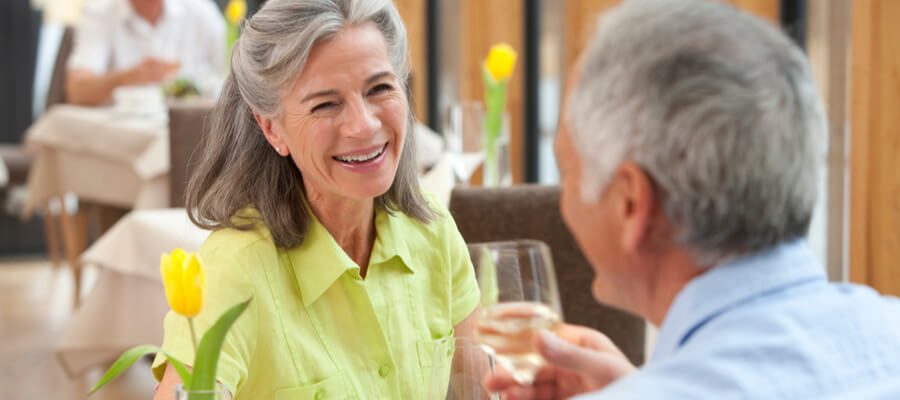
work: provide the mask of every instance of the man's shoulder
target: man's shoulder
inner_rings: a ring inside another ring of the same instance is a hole
[[[831,393],[851,392],[878,383],[888,375],[900,375],[900,301],[893,297],[883,297],[869,287],[821,282],[796,287],[742,304],[713,317],[695,330],[675,352],[657,363],[648,364],[648,377],[694,377],[715,386],[730,389],[737,393],[750,393],[755,398],[815,398]],[[700,389],[708,388],[705,382]]]
[[[127,6],[127,0],[94,0],[86,3],[83,8],[83,14],[86,16],[95,16],[99,15],[108,16],[118,16],[122,7]]]
[[[211,0],[181,0],[185,8],[191,16],[213,17],[212,16],[224,18],[215,2]]]

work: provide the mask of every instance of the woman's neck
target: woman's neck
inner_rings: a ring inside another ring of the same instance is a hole
[[[361,200],[327,195],[307,188],[306,193],[309,205],[318,220],[325,228],[349,257],[360,267],[360,275],[365,277],[375,235],[374,222],[374,199]]]

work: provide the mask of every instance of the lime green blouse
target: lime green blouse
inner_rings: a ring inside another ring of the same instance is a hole
[[[320,223],[312,220],[306,240],[298,247],[288,250],[276,248],[267,229],[261,228],[253,231],[223,230],[213,232],[197,252],[206,269],[208,288],[206,303],[194,322],[200,336],[225,309],[252,296],[254,300],[227,335],[216,377],[233,392],[235,399],[426,399],[434,353],[433,341],[453,334],[453,328],[477,307],[479,292],[465,244],[446,208],[432,198],[428,198],[440,217],[425,225],[401,213],[375,212],[376,236],[365,280],[360,277],[359,269]],[[163,349],[190,365],[194,356],[187,319],[171,312],[166,317]],[[154,376],[160,380],[165,368],[165,359],[158,356],[153,365]]]

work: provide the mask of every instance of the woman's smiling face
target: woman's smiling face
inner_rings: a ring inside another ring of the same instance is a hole
[[[360,199],[372,199],[387,192],[393,182],[403,148],[407,127],[408,107],[407,98],[391,63],[384,38],[372,23],[345,29],[329,40],[316,44],[312,49],[302,71],[281,101],[281,115],[272,119],[256,117],[267,139],[281,155],[290,155],[303,177],[305,189],[311,195]]]

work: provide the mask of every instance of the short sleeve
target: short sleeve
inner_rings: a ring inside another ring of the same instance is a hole
[[[439,215],[437,223],[442,224],[441,231],[446,242],[447,253],[446,258],[450,262],[451,282],[451,322],[454,327],[467,318],[476,308],[480,300],[480,293],[477,283],[474,270],[467,246],[452,217],[446,207],[436,196],[426,191],[423,191],[431,206]]]
[[[452,225],[454,235],[450,238],[451,242],[450,246],[452,265],[452,293],[453,297],[452,304],[452,323],[454,327],[467,318],[476,308],[480,300],[480,292],[476,280],[474,269],[465,243],[454,222],[450,218],[448,223]]]
[[[220,231],[210,236],[198,252],[198,256],[203,264],[206,272],[207,286],[207,296],[201,312],[194,319],[194,325],[198,336],[197,341],[208,330],[225,311],[235,305],[252,297],[254,293],[252,281],[245,271],[245,266],[260,265],[260,257],[253,247],[248,247],[235,251],[228,240],[221,240],[217,235]],[[227,386],[233,395],[247,380],[248,374],[258,335],[258,300],[251,304],[232,326],[225,339],[217,370],[217,380]],[[164,338],[162,349],[180,361],[192,365],[195,353],[192,342],[188,319],[171,311],[165,316],[164,327]],[[160,381],[166,367],[166,358],[158,354],[152,366],[154,377]]]
[[[74,33],[74,42],[72,51],[67,62],[67,70],[77,69],[86,70],[97,75],[107,75],[112,53],[111,32],[110,13],[107,7],[102,7],[98,4],[87,4]]]

